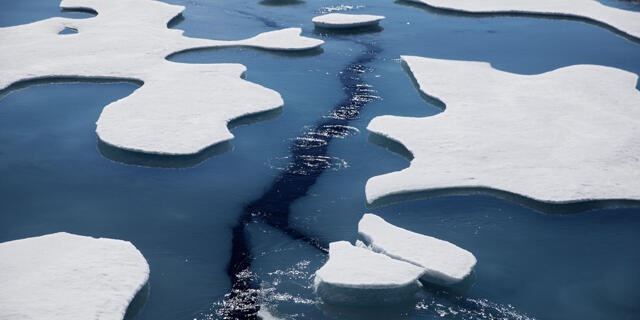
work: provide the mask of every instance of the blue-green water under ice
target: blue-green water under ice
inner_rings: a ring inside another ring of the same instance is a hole
[[[188,7],[174,28],[184,29],[187,36],[234,40],[283,27],[302,27],[304,35],[325,39],[322,52],[303,55],[278,54],[239,48],[190,52],[172,57],[172,61],[188,63],[238,62],[248,66],[247,79],[278,91],[286,102],[282,114],[274,119],[234,128],[233,151],[211,157],[195,167],[180,169],[150,168],[123,164],[101,156],[94,129],[102,107],[133,92],[138,86],[127,83],[75,83],[38,85],[7,93],[0,101],[0,242],[61,231],[84,235],[124,239],[133,242],[148,260],[151,268],[149,295],[134,319],[217,319],[223,314],[225,297],[232,285],[226,269],[232,254],[232,232],[250,202],[261,198],[287,168],[296,141],[327,118],[346,98],[340,76],[357,67],[362,71],[357,84],[366,84],[374,98],[349,120],[349,135],[329,141],[321,172],[304,196],[294,199],[288,211],[288,226],[322,244],[338,240],[355,240],[359,218],[365,212],[373,212],[397,225],[452,242],[474,253],[478,259],[475,284],[464,297],[426,289],[418,305],[394,309],[344,309],[317,304],[311,288],[313,272],[323,264],[327,255],[306,242],[293,239],[274,226],[254,221],[243,227],[253,259],[250,269],[264,309],[283,318],[484,319],[634,319],[640,312],[640,208],[599,209],[564,215],[542,213],[515,202],[486,195],[455,195],[405,202],[372,209],[365,208],[364,187],[367,178],[407,167],[409,161],[367,141],[366,124],[378,115],[429,116],[441,111],[422,100],[398,61],[399,54],[440,58],[485,61],[502,70],[531,75],[574,64],[597,64],[615,67],[640,74],[640,44],[595,25],[574,21],[525,17],[484,17],[452,15],[394,1],[291,1],[284,5],[274,5],[275,1],[242,0],[230,1],[169,1]],[[386,15],[382,30],[354,34],[315,32],[310,18],[342,5],[357,7],[352,12]],[[87,14],[61,13],[55,0],[0,1],[0,26],[18,25],[54,16],[86,18]],[[603,3],[638,10],[637,3],[608,0]]]

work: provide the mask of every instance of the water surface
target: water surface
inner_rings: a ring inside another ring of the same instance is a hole
[[[136,244],[151,266],[150,291],[145,305],[134,319],[216,319],[225,314],[224,302],[232,286],[228,271],[234,242],[232,231],[247,213],[247,206],[270,192],[282,176],[290,173],[296,147],[304,143],[311,154],[325,157],[330,165],[314,173],[313,183],[298,198],[275,201],[274,206],[287,209],[286,225],[314,243],[298,238],[259,218],[240,223],[250,255],[249,277],[263,309],[285,318],[371,318],[366,310],[335,308],[318,304],[311,289],[312,274],[328,258],[319,248],[334,240],[355,240],[359,218],[366,212],[374,212],[394,224],[453,242],[477,255],[476,283],[464,298],[428,289],[417,306],[372,311],[390,318],[426,319],[527,318],[558,319],[630,319],[639,313],[640,254],[635,245],[640,239],[640,208],[603,209],[562,216],[540,213],[523,205],[486,195],[446,196],[369,209],[365,207],[364,186],[367,178],[408,167],[407,160],[367,141],[366,125],[378,115],[429,116],[442,111],[422,99],[397,60],[401,54],[451,59],[486,61],[501,70],[524,74],[535,74],[574,64],[601,64],[640,74],[640,45],[606,30],[584,22],[518,17],[478,17],[440,14],[402,2],[382,1],[303,1],[280,5],[267,1],[190,1],[170,1],[187,7],[182,20],[172,26],[184,30],[188,36],[233,40],[284,27],[302,27],[304,35],[325,39],[322,52],[305,55],[275,54],[263,51],[238,48],[189,52],[170,58],[181,63],[237,62],[248,66],[247,79],[280,92],[286,102],[282,113],[274,119],[234,128],[233,151],[211,157],[195,167],[180,169],[151,168],[124,164],[104,158],[98,150],[94,124],[103,106],[133,92],[138,86],[127,83],[80,83],[40,85],[9,93],[0,100],[0,242],[61,231],[85,235],[126,239]],[[370,58],[359,62],[363,70],[355,83],[375,91],[376,98],[359,107],[358,112],[348,119],[348,135],[331,138],[318,154],[308,133],[332,118],[350,95],[341,78],[364,55]],[[351,8],[354,13],[385,14],[381,29],[360,33],[330,33],[312,28],[313,15]],[[84,14],[60,13],[56,1],[1,1],[0,26],[32,22],[52,16],[88,17]],[[613,5],[634,5],[606,0]]]

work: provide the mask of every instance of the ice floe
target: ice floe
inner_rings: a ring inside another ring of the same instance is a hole
[[[123,318],[130,303],[136,294],[147,282],[149,275],[149,267],[144,257],[130,242],[112,239],[86,237],[67,233],[57,233],[41,236],[0,243],[0,319],[48,319],[53,320],[90,319],[118,320]]]
[[[364,248],[354,246],[345,241],[330,242],[329,259],[315,274],[314,287],[317,294],[324,302],[335,304],[360,305],[385,305],[399,303],[411,299],[421,287],[418,280],[423,273],[423,269],[409,263],[393,259],[385,255],[374,252]]]
[[[640,40],[640,12],[635,12],[616,8],[605,5],[595,0],[564,0],[560,1],[556,0],[501,0],[479,1],[469,0],[408,0],[417,3],[421,3],[431,7],[448,10],[452,10],[471,13],[516,14],[534,14],[559,16],[589,20],[601,23],[632,37]]]
[[[328,28],[352,28],[372,26],[378,25],[379,21],[380,21],[386,18],[384,16],[374,15],[354,14],[332,13],[314,17],[312,21],[317,27]]]
[[[472,253],[446,241],[409,231],[393,225],[378,216],[371,214],[365,214],[358,223],[358,234],[360,239],[374,251],[384,254],[392,258],[411,263],[424,269],[424,273],[421,278],[422,281],[444,286],[454,285],[462,281],[471,274],[476,263],[476,259]]]
[[[242,79],[246,69],[242,64],[187,64],[168,61],[166,57],[176,53],[201,48],[245,46],[271,50],[304,50],[318,47],[323,41],[299,36],[302,29],[292,28],[263,33],[248,39],[233,41],[223,41],[185,37],[182,30],[167,29],[167,23],[183,11],[184,7],[151,0],[63,0],[60,7],[67,9],[90,8],[98,13],[96,17],[85,19],[52,18],[23,25],[0,28],[2,75],[0,79],[0,90],[11,90],[10,86],[24,81],[53,78],[90,79],[127,79],[144,83],[131,95],[106,106],[97,122],[96,132],[101,140],[110,145],[129,150],[149,153],[179,155],[196,153],[212,145],[233,138],[226,125],[233,119],[279,108],[284,104],[278,92]],[[75,34],[58,35],[64,28],[78,30]]]
[[[389,200],[453,188],[490,188],[506,191],[546,202],[565,202],[600,199],[640,199],[640,92],[636,88],[638,76],[629,72],[609,67],[592,65],[575,65],[536,75],[520,75],[493,69],[488,63],[446,60],[409,56],[403,56],[402,60],[406,63],[422,93],[441,100],[447,107],[442,114],[424,118],[385,116],[374,118],[368,126],[369,131],[404,145],[414,157],[409,167],[404,170],[370,178],[366,186],[366,196],[369,203],[384,202],[382,198]]]

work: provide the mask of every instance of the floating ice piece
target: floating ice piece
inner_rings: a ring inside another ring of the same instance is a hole
[[[489,63],[445,60],[408,56],[401,58],[407,64],[423,93],[439,99],[446,104],[446,110],[440,114],[424,118],[414,118],[383,116],[373,119],[366,129],[404,145],[414,157],[409,167],[404,170],[370,178],[366,186],[366,196],[369,203],[375,203],[432,192],[443,189],[488,188],[502,190],[546,202],[565,202],[600,199],[640,199],[640,92],[635,88],[639,77],[629,72],[609,67],[590,65],[575,65],[536,75],[520,75],[492,69]]]
[[[374,251],[384,254],[392,258],[410,263],[425,269],[420,280],[445,286],[454,285],[462,281],[470,275],[476,263],[476,259],[472,253],[446,241],[409,231],[390,224],[378,216],[371,214],[365,214],[359,222],[358,227],[359,238]]]
[[[277,109],[283,105],[283,100],[277,92],[241,79],[247,69],[242,64],[187,64],[168,61],[166,57],[176,53],[201,48],[244,46],[273,50],[301,50],[314,48],[322,44],[321,40],[301,37],[299,27],[263,33],[245,40],[224,41],[185,37],[182,30],[168,29],[167,22],[181,13],[185,7],[147,0],[62,0],[62,8],[92,8],[98,13],[96,17],[85,19],[51,18],[24,25],[0,28],[0,64],[2,68],[0,91],[18,82],[37,79],[58,78],[85,79],[126,79],[144,84],[129,96],[114,102],[105,107],[97,123],[96,131],[100,139],[110,145],[129,150],[150,153],[175,155],[194,154],[210,146],[234,138],[226,126],[232,119]],[[58,35],[65,28],[77,30],[76,34]]]
[[[149,266],[140,252],[129,242],[120,240],[80,236],[67,233],[57,233],[42,236],[0,243],[0,319],[44,319],[55,320],[84,319],[118,320],[123,318],[130,303],[136,294],[147,282],[149,275]]]
[[[353,28],[371,26],[377,25],[381,20],[385,19],[385,16],[374,15],[352,14],[332,13],[314,17],[312,21],[317,27],[328,28]]]
[[[421,285],[418,281],[423,272],[422,268],[402,261],[396,260],[382,254],[376,253],[365,248],[357,247],[345,241],[330,242],[329,259],[315,274],[314,288],[318,296],[325,302],[334,304],[365,305],[396,304],[412,298]]]
[[[601,23],[632,37],[640,40],[640,12],[635,12],[616,8],[601,4],[599,1],[593,0],[501,0],[478,1],[472,0],[408,0],[410,1],[441,9],[458,11],[470,13],[515,14],[525,14],[548,15],[590,20]]]

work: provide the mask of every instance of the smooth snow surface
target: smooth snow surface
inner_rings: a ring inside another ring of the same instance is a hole
[[[599,22],[630,36],[640,39],[640,12],[635,12],[616,8],[604,5],[595,0],[537,0],[533,1],[529,0],[492,0],[488,1],[466,0],[408,0],[408,1],[425,4],[429,6],[441,9],[460,11],[470,13],[485,13],[508,14],[524,13],[525,14],[539,14],[561,16],[566,16],[576,18],[580,18]]]
[[[365,214],[359,222],[358,227],[359,238],[374,251],[379,252],[395,259],[405,261],[424,268],[424,273],[421,280],[440,285],[453,285],[463,280],[470,275],[476,263],[476,259],[472,253],[446,241],[409,231],[390,224],[378,216],[371,214]]]
[[[123,318],[130,303],[136,294],[147,282],[149,275],[149,267],[144,257],[130,242],[120,240],[80,236],[67,233],[57,233],[41,236],[0,243],[0,319],[6,320],[17,319],[40,319],[57,320],[84,319],[119,320]]]
[[[421,286],[418,281],[423,272],[422,268],[402,261],[396,260],[382,254],[376,253],[365,248],[357,247],[345,241],[330,242],[329,259],[315,274],[315,290],[319,297],[326,302],[336,304],[365,305],[388,304],[396,303],[410,299]]]
[[[640,92],[636,89],[638,75],[610,67],[590,65],[574,65],[538,75],[519,75],[493,69],[488,63],[445,60],[408,56],[403,56],[422,92],[446,103],[446,110],[434,116],[423,118],[384,116],[373,118],[367,129],[404,145],[414,157],[409,168],[369,179],[366,186],[367,201],[371,203],[384,197],[453,188],[491,188],[510,192],[546,202],[566,202],[596,199],[640,199]]]
[[[352,28],[376,25],[385,18],[384,16],[374,15],[352,14],[332,13],[319,16],[313,18],[312,21],[316,26],[326,28]]]
[[[236,41],[222,41],[184,37],[181,30],[167,29],[167,23],[183,11],[185,7],[147,0],[62,0],[62,8],[91,8],[98,12],[97,17],[86,19],[52,18],[28,24],[0,29],[2,75],[0,79],[0,91],[19,81],[47,78],[89,78],[126,79],[144,82],[143,86],[129,96],[106,106],[97,122],[97,133],[101,140],[113,146],[135,151],[163,154],[194,154],[212,145],[234,138],[227,128],[227,123],[236,118],[275,109],[285,104],[280,95],[274,91],[240,78],[247,69],[241,64],[202,64],[194,65],[170,62],[165,57],[177,52],[198,48],[246,46],[272,50],[302,50],[318,47],[323,41],[300,36],[301,29],[293,28],[263,33],[248,39]],[[58,35],[65,28],[76,29],[78,34]]]

